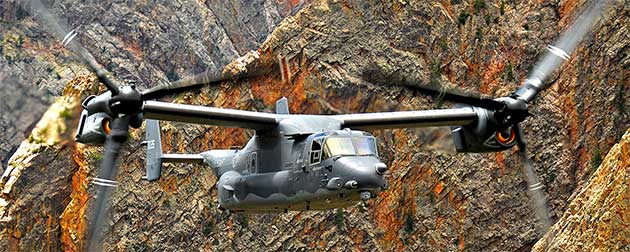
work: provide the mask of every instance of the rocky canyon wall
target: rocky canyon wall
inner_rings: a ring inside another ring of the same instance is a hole
[[[241,5],[216,1],[170,1],[161,5],[92,4],[63,1],[52,4],[54,11],[85,31],[81,41],[120,79],[135,79],[142,88],[193,75],[207,69],[220,69],[238,56],[250,56],[247,62],[272,61],[280,57],[287,59],[291,77],[284,80],[278,72],[242,83],[229,82],[174,97],[173,102],[271,112],[276,99],[286,95],[292,113],[344,113],[427,109],[453,106],[386,79],[369,80],[361,73],[376,68],[389,75],[414,80],[420,87],[436,83],[474,94],[492,97],[507,95],[517,88],[546,46],[579,14],[583,1],[320,1],[305,5],[291,1],[254,1],[255,5]],[[338,210],[255,215],[229,214],[216,209],[216,178],[208,167],[200,165],[167,165],[159,182],[151,183],[141,180],[144,168],[143,130],[134,130],[122,153],[118,190],[114,193],[110,225],[112,229],[104,244],[106,249],[120,251],[252,250],[413,251],[528,251],[540,238],[515,149],[498,153],[454,154],[448,128],[374,131],[382,157],[389,166],[389,189],[365,204]],[[51,40],[28,15],[4,15],[2,35],[21,34],[23,61],[2,62],[19,75],[53,81],[27,80],[44,86],[68,108],[63,114],[53,105],[9,161],[0,183],[0,250],[81,250],[85,245],[85,216],[93,189],[86,179],[95,174],[102,149],[75,144],[70,140],[79,108],[71,100],[96,92],[94,78]],[[524,124],[536,170],[544,182],[554,221],[573,209],[569,203],[590,187],[604,158],[629,127],[630,85],[628,81],[628,1],[617,1],[587,39],[531,106],[532,117]],[[244,145],[251,131],[162,122],[163,150],[172,153],[192,153]],[[52,67],[53,71],[43,74],[36,68],[25,70],[27,66]],[[10,2],[1,4],[4,11],[16,7]],[[243,15],[227,25],[223,19]],[[256,53],[245,54],[253,47],[258,47]],[[58,138],[46,135],[56,131]],[[34,64],[23,63],[30,57]],[[104,12],[96,16],[85,13]]]

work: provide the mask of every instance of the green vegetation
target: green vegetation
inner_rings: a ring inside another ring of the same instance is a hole
[[[440,65],[438,61],[436,61],[431,65],[430,82],[431,85],[440,85],[440,80],[439,82],[440,74]]]
[[[59,117],[64,118],[62,119],[68,120],[72,118],[72,113],[67,109],[65,109],[59,112]]]
[[[485,17],[485,21],[486,25],[490,25],[490,24],[492,21],[492,16],[490,14],[486,14]]]
[[[445,51],[448,50],[448,46],[447,41],[445,37],[442,37],[439,42],[439,45],[441,49]]]
[[[513,67],[511,62],[509,60],[506,69],[506,79],[509,81],[514,81]]]
[[[525,24],[521,26],[527,31],[529,31],[530,28],[528,24]]]
[[[369,207],[367,202],[365,201],[361,201],[361,205],[359,209],[360,211],[360,212],[364,213],[367,212],[368,208]]]
[[[342,229],[344,226],[344,221],[345,219],[343,209],[339,208],[337,209],[336,210],[335,219],[335,223],[337,227],[337,229]]]
[[[505,13],[505,0],[502,0],[500,3],[500,15],[504,15]]]
[[[591,169],[591,174],[601,165],[603,161],[599,147],[596,147],[592,154],[591,161],[592,171]]]
[[[595,147],[591,155],[591,161],[590,159],[591,164],[591,168],[585,172],[584,180],[585,179],[589,179],[597,170],[602,163],[603,162],[602,155],[601,151],[600,151],[599,147]]]
[[[46,149],[46,146],[44,145],[38,145],[40,146],[36,146],[38,147],[31,150],[29,151],[34,154],[40,153]]]
[[[413,216],[411,212],[407,213],[405,223],[405,224],[404,228],[405,232],[409,233],[413,232],[414,228],[414,221]]]
[[[39,135],[44,136],[48,134],[48,127],[44,127],[38,131],[38,133]]]
[[[248,219],[247,215],[243,214],[238,214],[236,218],[238,223],[240,223],[243,228],[248,228]]]
[[[475,0],[474,5],[474,14],[476,14],[480,13],[481,10],[486,8],[486,4],[485,0]]]
[[[134,243],[136,244],[132,244],[129,249],[131,250],[129,251],[147,251],[148,249],[147,244],[141,243]]]
[[[483,33],[481,27],[479,27],[476,29],[475,36],[475,40],[480,41],[483,39]]]
[[[86,155],[87,159],[94,164],[98,164],[101,163],[103,157],[101,153],[102,152],[95,151],[93,152],[88,152]],[[163,203],[164,204],[168,203],[166,199]]]
[[[174,70],[176,69],[173,69],[169,71],[166,71],[166,75],[169,80],[172,81],[180,79],[180,78],[176,71]]]
[[[430,85],[434,87],[435,88],[439,87],[441,85],[440,80],[440,65],[439,61],[437,61],[431,64],[430,81]],[[441,97],[437,97],[437,106],[438,108],[442,105],[443,101],[442,101]]]
[[[24,17],[29,16],[29,13],[20,6],[19,5],[15,13],[15,16],[17,20],[23,19]]]
[[[250,99],[251,104],[252,102],[253,109],[260,111],[262,111],[266,109],[267,108],[265,104],[264,105],[264,100],[260,98],[256,97],[252,98],[254,99]]]
[[[20,59],[23,55],[22,49],[24,42],[24,38],[21,34],[13,33],[8,33],[3,37],[0,43],[0,51],[3,55],[8,64],[11,64],[16,61]]]
[[[555,181],[555,180],[557,176],[557,174],[554,170],[550,171],[548,176],[545,180],[545,183],[548,184],[553,183],[551,182]]]
[[[470,15],[470,13],[466,10],[462,10],[462,12],[460,12],[458,19],[458,24],[461,25],[465,25],[466,21]]]
[[[202,233],[207,236],[211,233],[215,226],[213,221],[211,220],[207,220],[204,224],[203,226]]]
[[[459,238],[454,238],[451,240],[452,244],[456,247],[459,246],[460,242]]]
[[[400,240],[405,247],[409,246],[409,240],[408,238],[410,237],[402,237],[401,235]]]
[[[27,140],[29,143],[40,144],[44,143],[44,140],[42,139],[36,139],[33,135],[32,133],[27,139]]]
[[[626,114],[626,110],[624,85],[620,85],[617,92],[617,96],[616,98],[617,102],[616,106],[622,116]],[[621,80],[625,80],[625,72],[623,71],[621,71]]]
[[[134,136],[131,131],[131,130],[127,132],[129,134],[127,136],[129,140],[136,140],[134,137]]]

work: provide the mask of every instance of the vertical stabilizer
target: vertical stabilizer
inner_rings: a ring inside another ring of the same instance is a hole
[[[276,114],[289,114],[289,111],[288,102],[287,98],[284,97],[276,101]]]
[[[162,149],[160,132],[159,121],[147,119],[146,121],[146,140],[144,143],[147,149],[146,162],[146,174],[144,178],[150,181],[154,181],[159,179],[161,174],[162,162],[162,155],[163,157]]]

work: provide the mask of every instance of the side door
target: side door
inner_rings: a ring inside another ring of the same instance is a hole
[[[294,151],[296,154],[295,159],[296,157],[295,165],[292,173],[293,187],[295,192],[305,191],[314,194],[319,187],[320,182],[322,147],[322,143],[321,139],[312,140],[310,137],[303,143],[299,143]]]

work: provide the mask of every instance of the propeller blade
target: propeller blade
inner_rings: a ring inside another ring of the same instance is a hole
[[[577,18],[574,22],[557,40],[554,45],[549,45],[547,48],[548,52],[538,61],[522,85],[514,94],[526,102],[530,102],[544,86],[545,80],[555,71],[560,67],[563,62],[568,60],[570,56],[575,50],[579,44],[586,36],[592,28],[595,23],[602,15],[607,6],[613,1],[611,0],[597,0],[585,9]]]
[[[279,64],[271,64],[265,62],[255,65],[247,71],[234,74],[228,74],[217,71],[207,71],[189,78],[178,80],[174,82],[157,86],[146,90],[141,93],[144,100],[150,100],[159,98],[170,95],[177,94],[187,91],[198,89],[206,85],[215,85],[227,81],[239,81],[256,78],[271,73],[279,73],[280,68]]]
[[[94,179],[93,184],[97,184],[97,195],[93,205],[94,211],[90,219],[91,229],[88,233],[90,236],[88,243],[89,247],[89,251],[102,251],[102,241],[106,226],[105,221],[109,207],[108,203],[113,189],[118,185],[115,181],[117,173],[117,169],[116,162],[123,144],[127,141],[130,119],[129,115],[113,119],[111,123],[111,131],[106,140],[103,157],[98,177]]]
[[[519,147],[519,155],[522,165],[522,171],[525,177],[525,179],[528,185],[528,194],[530,198],[535,215],[540,225],[539,235],[543,235],[551,226],[551,222],[549,209],[543,189],[544,189],[544,184],[539,179],[535,172],[532,160],[527,155],[526,147],[527,143],[524,138],[523,129],[518,125],[514,125],[516,135],[516,139]]]
[[[99,79],[114,96],[120,92],[118,86],[109,76],[107,71],[101,66],[97,62],[91,53],[84,48],[75,38],[78,33],[74,30],[67,32],[67,30],[58,19],[55,15],[50,12],[39,0],[29,0],[31,13],[34,18],[40,21],[39,23],[55,36],[59,39],[62,38],[62,44],[64,47],[68,47],[79,56],[82,61],[89,66]]]
[[[374,68],[363,71],[362,78],[371,83],[382,85],[389,85],[391,86],[400,85],[419,92],[436,97],[440,101],[444,100],[456,103],[461,103],[492,110],[500,110],[504,108],[505,104],[496,100],[473,96],[465,95],[459,92],[438,84],[422,85],[424,86],[419,85],[420,81],[412,80],[398,74],[392,74],[388,75],[384,74],[385,71]]]
[[[180,80],[148,89],[142,92],[143,100],[150,100],[160,98],[166,96],[180,93],[200,88],[206,85],[215,85],[227,81],[238,81],[260,76],[263,74],[257,73],[245,73],[232,76],[228,76],[215,72],[207,71],[192,77]]]

